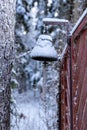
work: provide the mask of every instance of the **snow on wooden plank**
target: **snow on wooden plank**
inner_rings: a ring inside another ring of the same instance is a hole
[[[67,45],[68,44],[66,44],[62,52],[63,53],[58,55],[58,60],[62,61],[63,58],[65,53],[66,53]]]
[[[86,9],[81,16],[73,28],[71,32],[71,36],[73,34],[78,27],[80,23],[81,23],[83,19],[87,14],[87,7]]]
[[[64,19],[52,18],[44,18],[43,21],[43,23],[48,24],[50,24],[53,25],[51,24],[55,25],[68,24],[70,22],[68,20]]]

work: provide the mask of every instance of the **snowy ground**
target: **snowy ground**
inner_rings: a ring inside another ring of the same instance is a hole
[[[34,92],[29,90],[28,91],[21,94],[17,94],[19,93],[16,91],[14,91],[13,96],[16,101],[16,107],[18,115],[15,119],[15,117],[12,118],[12,126],[11,130],[47,130],[46,126],[43,119],[42,120],[42,116],[44,119],[45,113],[44,115],[43,109],[41,109],[40,105],[41,101],[40,100],[39,95],[36,91],[36,95],[34,95]]]

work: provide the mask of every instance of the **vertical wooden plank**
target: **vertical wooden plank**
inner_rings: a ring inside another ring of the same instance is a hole
[[[86,15],[79,25],[78,26],[74,33],[72,37],[72,77],[73,83],[72,81],[73,95],[73,123],[74,129],[72,130],[86,130],[87,128],[87,28],[84,27],[87,27],[87,13]],[[61,109],[63,109],[62,112],[62,113],[64,116],[64,120],[62,120],[64,124],[63,125],[62,130],[70,130],[69,124],[70,126],[69,117],[68,112],[70,108],[70,103],[69,101],[70,95],[69,91],[70,87],[69,85],[70,81],[70,75],[69,71],[70,67],[68,61],[69,61],[68,52],[67,53],[67,58],[64,58],[64,66],[66,66],[67,67],[63,68],[63,72],[67,74],[62,75],[65,76],[61,78],[63,78],[62,84],[64,88],[62,95],[62,99],[66,102],[62,105]]]
[[[61,119],[61,130],[65,130],[65,109],[66,111],[65,106],[65,89],[66,79],[65,75],[66,71],[65,64],[63,66],[62,77],[61,81],[62,79],[61,91],[61,116],[62,114]]]
[[[76,62],[77,66],[76,72],[74,71],[72,72],[76,74],[73,74],[73,78],[74,80],[73,85],[74,93],[73,97],[74,103],[73,107],[74,105],[74,114],[73,112],[74,120],[74,130],[76,126],[76,120],[77,116],[76,118],[77,112],[77,111],[79,104],[80,96],[82,88],[82,84],[84,79],[85,70],[87,62],[86,64],[86,56],[85,58],[87,50],[86,44],[86,40],[85,35],[86,37],[86,32],[85,32],[81,35],[82,36],[78,38],[80,38],[79,45],[80,43],[78,52],[79,56],[78,54]],[[73,65],[73,70],[74,68],[74,63]]]

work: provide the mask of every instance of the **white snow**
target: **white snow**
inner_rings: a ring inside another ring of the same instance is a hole
[[[28,15],[25,14],[24,16],[24,20],[27,24],[28,20]]]
[[[51,43],[52,40],[50,36],[46,35],[41,35],[38,40],[37,43],[37,44],[33,49],[30,55],[32,57],[38,56],[39,57],[50,57],[48,58],[52,57],[57,58],[57,53],[53,46],[52,45],[52,41]]]
[[[37,73],[33,74],[32,78],[31,76],[31,81],[36,80],[38,80],[41,76],[39,70]]]
[[[24,15],[25,11],[26,12],[24,7],[22,6],[18,6],[17,9],[17,13],[20,14]]]
[[[16,75],[17,74],[14,68],[12,68],[12,73]]]
[[[25,1],[29,4],[27,5],[31,5],[33,1],[31,0],[27,0]]]
[[[18,5],[22,5],[22,1],[20,0],[16,1],[18,2]]]
[[[53,47],[48,47],[50,46],[46,47],[48,46],[42,48],[38,46],[34,47],[34,48],[31,53],[31,57],[35,57],[36,56],[41,57],[39,56],[44,57],[50,57],[48,58],[52,57],[56,58],[57,57],[57,53],[55,51]]]
[[[39,88],[43,86],[43,78],[42,78],[38,81],[37,85]]]
[[[48,2],[47,6],[50,7],[52,3],[52,0],[48,0]]]
[[[62,52],[62,54],[59,54],[58,59],[59,60],[61,61],[63,58],[66,51],[67,45],[66,43],[65,46]]]
[[[64,0],[62,1],[65,3],[68,1]]]
[[[16,105],[17,109],[16,107],[19,117],[20,118],[16,117],[19,119],[17,119],[14,117],[12,121],[12,125],[11,130],[47,130],[44,120],[45,116],[43,109],[42,110],[39,103],[42,102],[39,99],[39,97],[34,97],[34,95],[33,91],[30,91],[30,90],[26,92],[21,94],[18,94],[16,90],[14,94],[14,96],[16,101]]]
[[[73,28],[71,32],[71,36],[73,34],[78,27],[81,22],[83,19],[87,14],[87,7],[77,22]]]
[[[12,124],[11,130],[48,130],[48,126],[47,123],[49,124],[50,128],[50,130],[55,130],[53,129],[57,130],[58,129],[57,126],[53,126],[57,124],[56,120],[57,122],[57,115],[56,113],[57,111],[56,96],[52,97],[53,96],[49,95],[47,101],[45,102],[41,100],[41,98],[40,93],[37,93],[37,91],[28,90],[28,91],[21,94],[18,94],[17,90],[15,90],[12,95],[14,98],[16,105],[15,103],[16,108],[12,107],[14,108],[13,110],[15,114],[16,116],[17,114],[17,117],[13,116],[15,117],[12,116],[12,121],[11,126]]]
[[[13,82],[17,85],[19,86],[19,84],[17,80],[13,78],[11,78],[11,82]]]
[[[37,12],[38,14],[38,9],[36,5],[31,9],[31,13],[30,11],[32,18],[36,18]],[[32,14],[33,14],[33,15],[32,16]]]
[[[43,22],[46,23],[54,23],[58,25],[58,24],[65,23],[69,23],[69,21],[65,19],[52,18],[43,18]]]
[[[4,88],[0,88],[0,92],[1,94],[4,90]]]
[[[23,57],[21,57],[21,62],[22,64],[26,64],[27,62],[27,60]]]
[[[18,59],[30,54],[31,51],[25,51],[27,52],[23,53],[16,57]],[[25,61],[25,63],[26,63],[26,62]]]

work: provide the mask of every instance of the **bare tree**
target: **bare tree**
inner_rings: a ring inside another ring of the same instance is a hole
[[[11,74],[12,62],[14,54],[13,55],[14,50],[13,52],[14,46],[14,30],[15,20],[14,16],[15,12],[15,0],[1,0],[0,3],[0,130],[10,130],[10,98],[11,94],[10,85]]]

